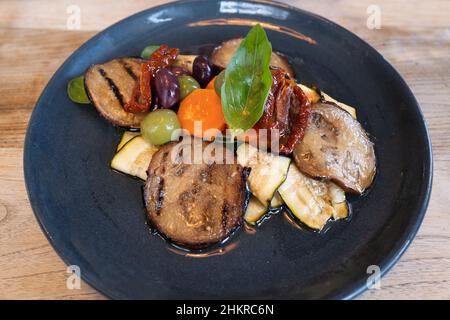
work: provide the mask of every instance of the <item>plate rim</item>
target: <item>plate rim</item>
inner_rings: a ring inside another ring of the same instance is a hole
[[[405,231],[402,237],[398,239],[397,243],[379,263],[381,278],[385,276],[400,259],[413,241],[422,223],[428,207],[431,195],[433,183],[433,173],[434,165],[431,139],[428,126],[422,110],[414,94],[402,76],[385,57],[367,42],[351,31],[330,20],[312,12],[287,4],[276,1],[256,0],[246,0],[241,2],[261,4],[285,9],[313,17],[322,21],[352,36],[363,45],[381,58],[400,83],[416,108],[419,118],[423,124],[421,135],[424,139],[426,150],[423,172],[427,179],[423,181],[425,188],[419,198],[420,205],[417,211],[417,216],[415,220]],[[120,20],[100,31],[86,41],[69,55],[54,73],[42,91],[34,107],[28,123],[24,142],[23,157],[23,172],[28,198],[35,217],[44,234],[54,250],[67,266],[70,264],[63,249],[59,248],[48,231],[42,220],[39,209],[34,200],[34,192],[30,189],[31,181],[29,169],[30,145],[30,131],[37,113],[37,108],[42,102],[43,97],[49,86],[66,65],[70,63],[74,56],[83,51],[89,44],[93,43],[107,32],[137,18],[141,15],[147,14],[177,5],[191,5],[197,2],[212,1],[210,0],[178,0],[142,10]],[[368,289],[366,282],[361,279],[346,287],[340,292],[322,299],[336,299],[349,300],[357,297]],[[113,294],[106,289],[101,287],[101,283],[92,279],[84,273],[80,276],[86,283],[107,298],[118,299],[122,298]],[[213,0],[218,3],[223,0]]]

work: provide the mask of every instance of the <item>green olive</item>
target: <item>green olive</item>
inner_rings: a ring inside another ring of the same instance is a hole
[[[224,81],[225,71],[226,70],[222,70],[218,75],[215,80],[214,83],[214,87],[216,92],[220,97],[221,93],[221,89]]]
[[[190,94],[193,90],[201,88],[200,87],[200,85],[193,77],[189,76],[183,75],[178,77],[178,80],[180,88],[180,100],[184,99],[186,96]]]
[[[74,102],[82,104],[87,104],[91,103],[86,93],[84,83],[84,76],[79,76],[69,81],[67,89],[68,95],[70,99]]]
[[[141,53],[141,57],[144,59],[149,59],[152,53],[156,51],[160,46],[158,45],[150,45],[146,47],[145,47]]]
[[[141,122],[141,133],[145,140],[154,145],[161,145],[176,139],[180,128],[180,124],[177,116],[175,112],[171,110],[167,109],[159,109],[149,113]]]

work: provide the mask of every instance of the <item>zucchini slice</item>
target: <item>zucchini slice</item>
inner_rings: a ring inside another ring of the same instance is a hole
[[[311,102],[312,103],[316,103],[320,101],[321,97],[319,93],[317,91],[302,84],[298,84],[298,85],[302,90]]]
[[[257,222],[267,213],[268,209],[268,207],[262,204],[256,197],[252,196],[251,195],[246,211],[244,215],[244,219],[248,224],[252,225],[256,225]]]
[[[237,150],[237,162],[244,167],[250,167],[251,171],[248,180],[250,190],[255,197],[264,205],[268,205],[274,196],[275,192],[280,185],[286,178],[291,159],[283,156],[277,156],[263,151],[259,151],[257,148],[246,143],[242,143]]]
[[[348,217],[349,212],[344,190],[332,182],[329,182],[328,185],[329,188],[328,191],[334,211],[333,212],[333,219],[335,220],[344,219]]]
[[[299,220],[312,229],[321,230],[330,218],[338,219],[347,217],[348,213],[348,209],[346,203],[344,191],[332,182],[322,181],[313,179],[301,173],[294,164],[289,169],[287,177],[284,183],[280,186],[278,190],[283,200],[291,211]]]
[[[334,103],[342,109],[348,112],[355,120],[357,117],[355,108],[343,103],[336,100],[322,91],[320,93],[313,89],[301,84],[298,84],[298,85],[309,99],[312,103],[316,103],[320,101],[322,99],[326,101],[332,102]]]
[[[135,137],[141,134],[138,132],[125,131],[122,136],[121,140],[118,145],[116,149],[116,152],[120,150],[126,143]]]
[[[141,136],[136,136],[127,142],[115,155],[111,162],[111,167],[116,170],[132,176],[135,176],[143,180],[147,180],[147,170],[153,154],[159,149],[149,143]]]
[[[278,191],[276,191],[270,203],[270,207],[272,208],[276,208],[281,207],[284,203],[284,202],[280,195]]]
[[[356,109],[348,105],[338,101],[323,92],[321,92],[322,96],[322,98],[326,101],[332,102],[336,104],[337,106],[346,111],[355,119],[357,119],[356,110]]]

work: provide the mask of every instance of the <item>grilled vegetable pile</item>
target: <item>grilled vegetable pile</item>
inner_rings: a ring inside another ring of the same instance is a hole
[[[178,48],[172,48],[166,45],[150,45],[144,48],[140,58],[120,58],[91,66],[84,75],[71,80],[68,85],[68,96],[72,101],[82,104],[92,103],[101,115],[113,124],[129,131],[124,132],[111,163],[112,169],[146,181],[144,197],[150,222],[166,238],[177,244],[191,248],[200,248],[225,240],[243,222],[256,226],[276,212],[286,209],[297,222],[317,231],[323,230],[328,221],[348,218],[349,212],[345,192],[363,194],[373,182],[376,171],[376,162],[373,144],[357,119],[356,109],[334,99],[316,87],[310,87],[296,82],[293,68],[282,54],[274,52],[263,28],[256,24],[244,38],[232,39],[216,47],[210,56],[183,55]],[[196,157],[197,148],[202,150],[200,163]]]

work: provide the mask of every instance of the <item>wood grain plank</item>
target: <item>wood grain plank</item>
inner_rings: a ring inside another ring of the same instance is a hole
[[[66,267],[49,244],[36,221],[29,204],[23,179],[23,143],[28,120],[38,97],[48,80],[65,59],[78,47],[98,31],[123,18],[150,6],[168,2],[164,0],[151,1],[137,0],[130,1],[80,0],[74,2],[81,8],[81,30],[67,30],[67,8],[75,1],[25,0],[2,0],[0,4],[0,72],[5,80],[0,87],[0,129],[2,133],[0,146],[0,298],[43,299],[102,299],[102,295],[83,282],[80,290],[70,290],[66,288]],[[368,290],[359,299],[427,299],[431,298],[450,299],[450,251],[447,246],[450,239],[450,211],[448,207],[450,184],[450,59],[450,30],[448,20],[450,1],[435,0],[429,1],[376,1],[381,9],[382,24],[380,30],[371,30],[366,27],[367,7],[373,2],[369,0],[358,1],[344,0],[334,1],[290,0],[284,2],[318,14],[330,19],[357,34],[373,46],[399,71],[413,91],[426,117],[432,139],[435,170],[432,195],[428,211],[417,237],[400,261],[382,280],[381,290]]]
[[[166,0],[154,0],[150,1],[144,0],[117,0],[113,1],[105,0],[79,0],[75,1],[69,0],[61,0],[57,1],[47,0],[2,0],[0,3],[0,28],[48,29],[67,30],[67,23],[68,19],[74,11],[69,9],[74,5],[79,7],[80,11],[81,30],[86,31],[90,31],[94,30],[99,31],[128,16],[151,7],[170,2]]]

